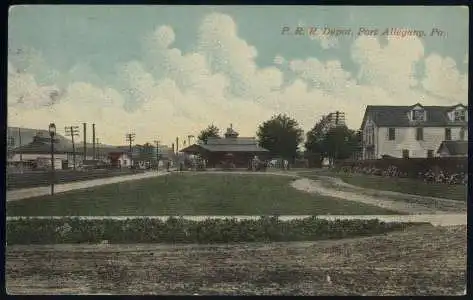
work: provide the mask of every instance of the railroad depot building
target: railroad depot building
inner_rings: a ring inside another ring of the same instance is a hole
[[[9,165],[13,165],[17,166],[21,164],[23,168],[29,169],[30,168],[35,168],[42,169],[51,167],[51,138],[40,132],[34,137],[32,142],[14,149],[12,157],[8,161]],[[73,167],[73,153],[72,146],[67,144],[61,143],[58,138],[54,140],[54,165],[56,169],[65,169]],[[83,155],[77,147],[76,150],[76,164],[79,164],[83,159]],[[85,158],[92,161],[92,156]]]
[[[199,155],[207,161],[207,166],[212,168],[218,166],[224,161],[233,163],[238,168],[247,168],[251,160],[256,156],[261,159],[265,159],[268,158],[269,151],[259,146],[259,145],[255,137],[239,137],[239,134],[230,125],[223,138],[211,137],[205,142],[191,145],[179,151],[189,155]]]

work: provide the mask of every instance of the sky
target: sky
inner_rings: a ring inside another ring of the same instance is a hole
[[[345,112],[346,122],[350,128],[359,129],[366,105],[453,105],[468,102],[468,7],[449,7],[283,6],[147,6],[25,5],[12,7],[9,12],[8,35],[8,125],[44,129],[53,121],[59,128],[83,123],[96,124],[97,137],[105,144],[125,144],[125,133],[135,132],[137,144],[157,140],[169,145],[178,137],[182,140],[189,135],[197,136],[200,130],[213,123],[224,131],[230,124],[243,136],[255,136],[257,126],[275,114],[284,113],[296,119],[306,132],[324,115],[337,110]]]

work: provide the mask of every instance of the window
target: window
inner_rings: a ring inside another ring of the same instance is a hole
[[[424,139],[423,134],[423,128],[421,127],[417,128],[416,129],[416,140],[418,141],[422,141]]]
[[[424,110],[415,110],[413,111],[413,115],[412,117],[414,121],[422,121],[424,120],[424,116],[425,116]]]
[[[463,110],[456,110],[454,113],[454,121],[465,121],[466,119],[465,110],[461,109]]]
[[[434,155],[434,151],[432,150],[427,150],[427,156],[428,158],[432,158]]]
[[[446,128],[445,131],[445,140],[447,140],[447,141],[451,140],[451,130],[450,128]]]
[[[465,129],[463,128],[461,128],[459,134],[459,139],[461,140],[465,140]]]
[[[402,157],[405,158],[409,158],[409,150],[405,149],[403,150],[402,151]]]
[[[395,128],[389,128],[388,131],[388,139],[392,141],[393,140],[395,140]]]

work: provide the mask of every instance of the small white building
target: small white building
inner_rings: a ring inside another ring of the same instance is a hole
[[[124,168],[124,167],[131,168],[132,166],[132,159],[130,155],[125,152],[110,152],[108,155],[112,166]]]
[[[462,104],[451,106],[424,106],[418,103],[411,106],[367,106],[361,127],[363,134],[363,159],[378,159],[385,155],[393,157],[431,157],[436,156],[439,148],[443,141],[468,141],[468,111],[466,106]]]

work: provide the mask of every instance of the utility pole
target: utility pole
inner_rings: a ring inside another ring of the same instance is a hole
[[[97,138],[96,137],[95,142],[97,149],[96,148],[97,154],[97,159],[102,159],[101,155],[100,148],[99,138]]]
[[[92,127],[92,144],[93,142],[92,148],[93,146],[92,151],[92,155],[94,161],[96,158],[96,146],[95,129],[95,125],[93,122]]]
[[[176,154],[178,154],[179,148],[179,139],[180,138],[176,137]]]
[[[195,138],[194,137],[193,135],[189,135],[187,136],[188,140],[188,144],[190,147],[191,143],[191,138]]]
[[[129,142],[129,149],[131,164],[133,167],[132,154],[132,144],[135,139],[135,133],[129,133],[127,134],[126,135],[126,141]]]
[[[157,166],[157,170],[159,170],[159,162],[160,158],[159,147],[159,142],[160,144],[159,140],[156,140],[154,141],[156,145],[156,152]]]
[[[66,126],[65,129],[66,136],[70,136],[72,140],[73,161],[73,170],[76,170],[76,159],[75,146],[75,142],[74,138],[75,136],[79,136],[79,127],[77,126]]]
[[[21,128],[18,128],[18,136],[19,146],[17,147],[21,147],[22,146],[21,133]],[[20,164],[21,168],[23,166],[22,153],[20,150]]]
[[[87,147],[86,143],[87,143],[86,135],[87,127],[87,123],[83,123],[83,160],[85,161],[87,158]]]

